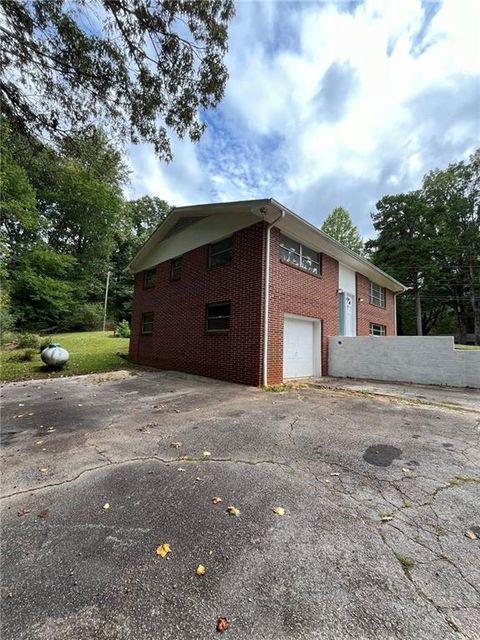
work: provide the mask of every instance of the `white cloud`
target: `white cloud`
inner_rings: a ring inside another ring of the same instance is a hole
[[[274,196],[318,224],[338,203],[348,207],[364,234],[371,230],[368,214],[377,199],[385,193],[417,188],[425,171],[467,156],[479,141],[479,107],[480,47],[479,43],[480,5],[476,0],[447,0],[441,4],[416,0],[366,0],[363,4],[325,3],[238,2],[237,15],[231,25],[230,50],[227,59],[230,75],[224,101],[217,112],[209,114],[210,129],[199,145],[176,141],[174,145],[175,160],[169,166],[159,164],[148,147],[132,150],[135,194],[154,193],[176,204],[255,197]]]

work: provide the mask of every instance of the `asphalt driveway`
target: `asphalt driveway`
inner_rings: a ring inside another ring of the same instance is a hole
[[[1,535],[2,561],[2,640],[131,640],[228,638],[235,639],[479,639],[480,633],[480,398],[469,393],[469,405],[450,406],[405,395],[370,395],[363,389],[301,388],[275,393],[174,373],[139,371],[10,384],[3,387]],[[220,616],[231,622],[223,637],[215,629]],[[163,559],[155,549],[169,543],[171,551]],[[206,566],[205,576],[195,575],[198,564]],[[238,516],[226,513],[229,505],[240,509]]]

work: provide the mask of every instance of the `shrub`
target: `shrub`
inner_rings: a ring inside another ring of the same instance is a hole
[[[40,336],[36,334],[28,333],[22,333],[18,334],[16,342],[16,348],[20,349],[23,348],[28,348],[35,349],[39,347],[40,341]]]
[[[95,303],[84,303],[76,307],[68,318],[67,320],[66,327],[73,330],[98,330],[101,328],[103,317],[103,308],[101,304]]]
[[[127,320],[123,320],[117,324],[115,328],[115,336],[117,337],[126,338],[130,338],[131,333],[130,330],[130,326]]]
[[[15,353],[10,356],[7,360],[14,362],[29,362],[33,360],[36,354],[35,349],[26,349],[21,353]]]
[[[18,334],[17,333],[13,331],[9,331],[5,330],[0,332],[0,344],[3,345],[9,345],[15,342]]]
[[[39,347],[39,351],[40,353],[46,348],[53,342],[53,338],[49,336],[47,336],[42,339]]]

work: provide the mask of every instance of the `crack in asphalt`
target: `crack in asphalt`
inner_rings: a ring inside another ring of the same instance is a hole
[[[111,461],[85,469],[73,477],[54,483],[50,483],[32,488],[24,489],[0,496],[0,500],[2,500],[24,494],[31,493],[50,488],[61,486],[76,481],[85,474],[101,469],[109,467],[122,465],[135,462],[156,461],[166,465],[177,464],[184,462],[189,463],[194,462],[209,463],[213,462],[218,463],[244,464],[254,466],[263,464],[276,465],[292,469],[291,465],[285,462],[272,460],[249,460],[233,458],[189,458],[184,460],[172,459],[165,459],[158,456],[141,456],[115,461]]]

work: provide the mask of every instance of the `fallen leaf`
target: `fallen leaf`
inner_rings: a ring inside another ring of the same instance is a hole
[[[182,456],[177,456],[176,460],[180,461],[185,460],[191,460],[191,456],[189,455],[180,455]]]
[[[236,507],[232,505],[228,507],[227,507],[226,511],[229,515],[234,516],[238,516],[240,513],[240,509],[236,508]]]
[[[200,564],[196,567],[196,575],[201,576],[205,575],[206,571],[206,569],[204,565]]]
[[[170,442],[170,447],[175,448],[177,449],[181,447],[183,443],[181,442],[172,442],[171,444]]]
[[[388,522],[392,520],[393,520],[393,516],[389,515],[385,515],[380,517],[381,522]]]
[[[47,431],[50,432],[56,431],[55,430],[55,428],[51,427],[48,427]]]
[[[216,496],[212,498],[212,503],[214,504],[218,504],[222,502],[222,499],[220,497]]]
[[[222,633],[228,629],[230,624],[230,622],[224,617],[220,617],[217,621],[216,628],[217,632]]]
[[[31,510],[27,508],[22,508],[17,512],[17,516],[21,517],[22,516],[26,515],[26,514],[30,513]]]
[[[197,477],[194,479],[197,481],[203,481],[204,479],[205,478]]]
[[[180,413],[180,410],[178,409],[173,410],[177,413]]]
[[[48,468],[46,467],[42,468],[40,468],[39,471],[43,473],[44,473],[48,472]]]
[[[25,406],[24,403],[19,403],[18,406],[21,407]]]
[[[330,473],[330,476],[340,476],[340,473],[338,472],[334,472]]]
[[[26,415],[30,416],[35,415],[32,413],[34,412],[31,412]]]
[[[277,508],[273,508],[273,512],[278,515],[281,516],[285,515],[285,509],[282,507],[275,507]]]
[[[471,530],[467,530],[465,534],[469,539],[474,540],[478,539],[478,535],[473,531]]]
[[[412,473],[412,470],[408,468],[402,468],[402,470],[406,475],[407,473],[407,475]]]
[[[184,472],[187,471],[183,468],[177,468],[177,471],[182,472]]]
[[[110,505],[108,502],[103,505],[103,509],[106,510],[110,509]]]
[[[211,452],[207,451],[204,451],[203,453],[203,457],[206,457],[207,458],[211,456]]]
[[[49,515],[49,509],[42,509],[37,515],[37,517],[42,518],[47,518]]]
[[[44,444],[44,440],[39,440],[35,442],[35,446],[36,445],[40,446]]]
[[[20,418],[24,417],[24,414],[20,414],[13,416],[16,418]]]
[[[79,407],[84,406],[82,404],[78,404]]]
[[[167,543],[163,543],[156,548],[156,554],[164,558],[167,554],[171,552],[171,549],[169,544]]]

